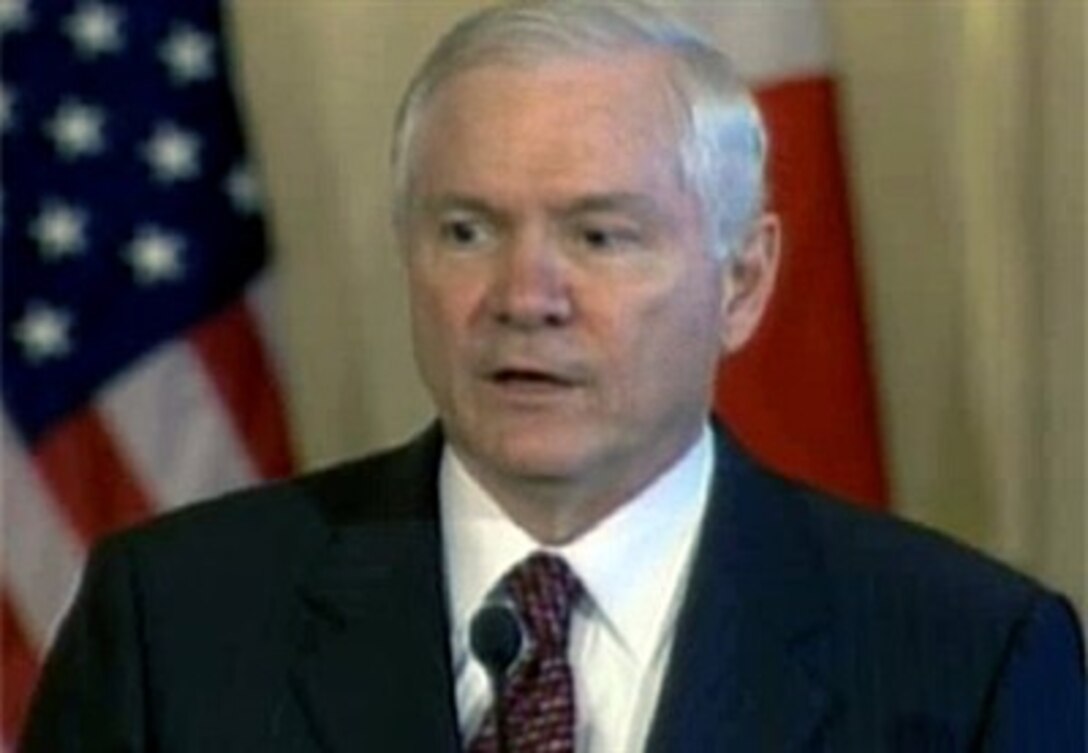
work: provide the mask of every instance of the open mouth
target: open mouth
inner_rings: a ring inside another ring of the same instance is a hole
[[[572,381],[556,374],[537,370],[513,368],[497,369],[491,376],[492,381],[503,386],[550,387],[565,387],[574,386]]]

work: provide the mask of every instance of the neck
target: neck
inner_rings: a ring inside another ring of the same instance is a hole
[[[490,484],[481,478],[483,485],[509,517],[541,544],[559,546],[575,540],[621,507],[638,493],[637,489],[628,494],[595,494],[587,490],[573,490],[560,483],[518,483],[515,488],[500,484]]]

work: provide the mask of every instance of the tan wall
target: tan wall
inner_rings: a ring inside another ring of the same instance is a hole
[[[844,116],[849,135],[866,270],[897,507],[905,514],[937,525],[1027,568],[1076,595],[1083,610],[1088,603],[1088,568],[1085,557],[1088,457],[1085,442],[1086,249],[1085,36],[1087,6],[1078,0],[912,3],[833,0],[831,10],[844,87]]]
[[[1032,570],[1088,604],[1084,546],[1086,522],[1085,277],[1085,4],[1079,0],[947,0],[933,3],[890,0],[830,0],[831,28],[838,55],[867,285],[897,508],[907,515],[933,523]],[[414,375],[406,334],[405,300],[388,223],[386,156],[392,108],[414,65],[435,34],[474,2],[367,2],[363,0],[245,0],[235,7],[245,93],[265,170],[281,266],[281,293],[293,410],[307,462],[315,465],[401,439],[428,417],[429,405]]]

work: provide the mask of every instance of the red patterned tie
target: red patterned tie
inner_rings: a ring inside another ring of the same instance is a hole
[[[519,564],[504,577],[503,586],[517,609],[528,634],[528,651],[514,668],[505,685],[503,695],[509,753],[574,753],[575,714],[573,678],[567,655],[570,619],[573,607],[582,592],[581,584],[563,559],[553,555],[537,552]],[[468,753],[497,753],[497,734],[493,710],[489,712],[468,749]]]

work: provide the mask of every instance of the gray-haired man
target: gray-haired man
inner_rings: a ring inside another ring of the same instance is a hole
[[[496,751],[682,751],[1083,750],[1084,678],[1078,628],[1066,602],[1023,577],[932,534],[849,508],[760,468],[708,416],[716,364],[746,344],[775,284],[779,227],[762,207],[766,139],[757,109],[725,58],[694,34],[639,4],[556,2],[512,3],[474,15],[444,38],[413,81],[398,119],[394,150],[396,226],[408,275],[417,361],[437,407],[438,423],[410,444],[388,453],[191,509],[101,545],[47,671],[29,726],[26,750]],[[474,615],[495,604],[511,613],[518,642],[490,679],[470,642]]]

